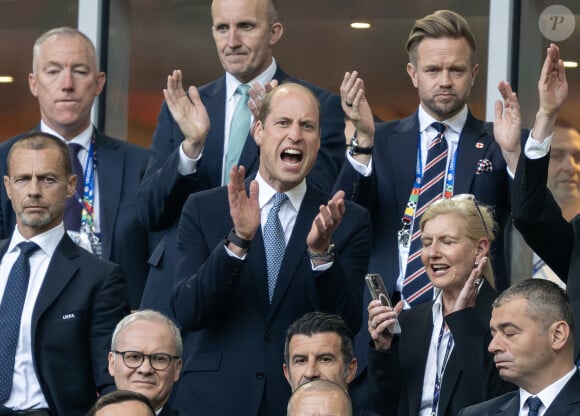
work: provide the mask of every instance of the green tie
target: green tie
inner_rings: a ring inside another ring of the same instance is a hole
[[[234,112],[230,128],[227,152],[224,166],[223,177],[223,184],[229,183],[229,174],[232,166],[237,165],[249,131],[251,118],[251,113],[247,105],[249,97],[248,91],[250,86],[245,84],[240,84],[236,90],[236,93],[241,95]]]

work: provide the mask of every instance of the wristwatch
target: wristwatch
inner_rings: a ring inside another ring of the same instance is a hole
[[[322,253],[317,253],[313,252],[310,248],[307,248],[307,252],[309,257],[311,260],[315,260],[327,262],[330,262],[334,260],[334,254],[335,246],[334,244],[330,244],[330,245],[326,251]]]
[[[231,242],[235,245],[245,250],[247,250],[250,248],[252,240],[247,240],[240,237],[235,233],[235,228],[232,228],[228,235],[224,241],[224,244],[227,246],[229,242]]]
[[[352,156],[359,154],[363,154],[368,155],[372,154],[373,146],[369,147],[360,147],[358,141],[357,137],[352,137],[348,146],[349,148],[349,154]]]

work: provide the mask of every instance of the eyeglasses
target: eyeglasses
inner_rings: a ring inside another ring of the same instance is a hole
[[[150,366],[154,369],[160,371],[166,370],[169,366],[172,360],[181,358],[179,357],[164,353],[145,354],[135,351],[115,351],[113,353],[121,355],[124,363],[128,368],[135,369],[139,368],[143,363],[146,356],[149,360]]]
[[[474,195],[472,194],[464,193],[460,194],[454,195],[449,199],[453,201],[464,201],[469,200],[473,201],[475,207],[479,216],[487,236],[489,232],[487,225],[485,221],[478,203]],[[443,201],[446,199],[439,199],[432,204],[436,204],[441,201]]]
[[[474,195],[472,194],[465,193],[463,194],[458,194],[451,197],[451,200],[458,201],[462,201],[469,200],[473,201],[475,207],[477,211],[483,225],[486,235],[489,235],[489,231],[487,225],[485,221],[478,203]]]

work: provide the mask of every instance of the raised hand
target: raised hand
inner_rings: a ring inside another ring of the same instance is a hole
[[[521,117],[519,101],[516,94],[512,89],[509,83],[501,80],[497,88],[502,96],[503,101],[497,100],[495,104],[494,136],[496,141],[502,150],[502,154],[511,172],[515,172],[517,166],[517,162],[521,151]]]
[[[392,334],[395,321],[397,319],[403,308],[403,301],[399,301],[395,307],[391,308],[387,306],[383,306],[379,300],[372,300],[369,304],[367,308],[369,315],[368,326],[368,330],[375,347],[378,350],[387,350],[391,348],[393,336]]]
[[[328,249],[331,243],[331,239],[332,235],[339,225],[343,217],[345,209],[344,202],[344,191],[337,191],[328,203],[319,207],[319,212],[313,221],[311,229],[307,237],[307,244],[310,250],[316,253],[323,253]]]
[[[183,87],[181,70],[175,70],[167,77],[167,88],[163,90],[164,98],[171,113],[185,137],[183,144],[183,149],[186,155],[191,158],[197,158],[204,146],[206,137],[210,127],[210,121],[206,109],[201,100],[197,88],[190,86],[187,95]]]
[[[249,197],[245,188],[245,167],[234,165],[230,172],[230,181],[227,186],[228,190],[228,198],[231,216],[234,226],[235,233],[244,240],[252,240],[255,235],[260,224],[260,210],[258,198],[259,190],[259,184],[255,181],[250,182]]]
[[[372,147],[374,142],[374,137],[375,129],[373,115],[370,107],[365,95],[365,90],[364,81],[359,76],[357,71],[353,71],[352,73],[346,72],[340,88],[342,108],[345,114],[347,120],[353,123],[357,131],[357,135],[360,147]]]

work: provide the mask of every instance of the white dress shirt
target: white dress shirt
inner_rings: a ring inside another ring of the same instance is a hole
[[[9,399],[3,404],[11,409],[24,410],[35,408],[48,408],[48,404],[43,394],[34,368],[31,343],[32,333],[31,322],[34,307],[45,277],[51,258],[65,231],[63,223],[52,229],[34,237],[30,240],[36,243],[41,248],[33,253],[29,258],[30,266],[30,278],[25,301],[22,313],[20,330],[15,359],[12,390]],[[21,251],[16,246],[25,240],[16,227],[6,253],[0,261],[0,299],[3,295],[10,271]]]

